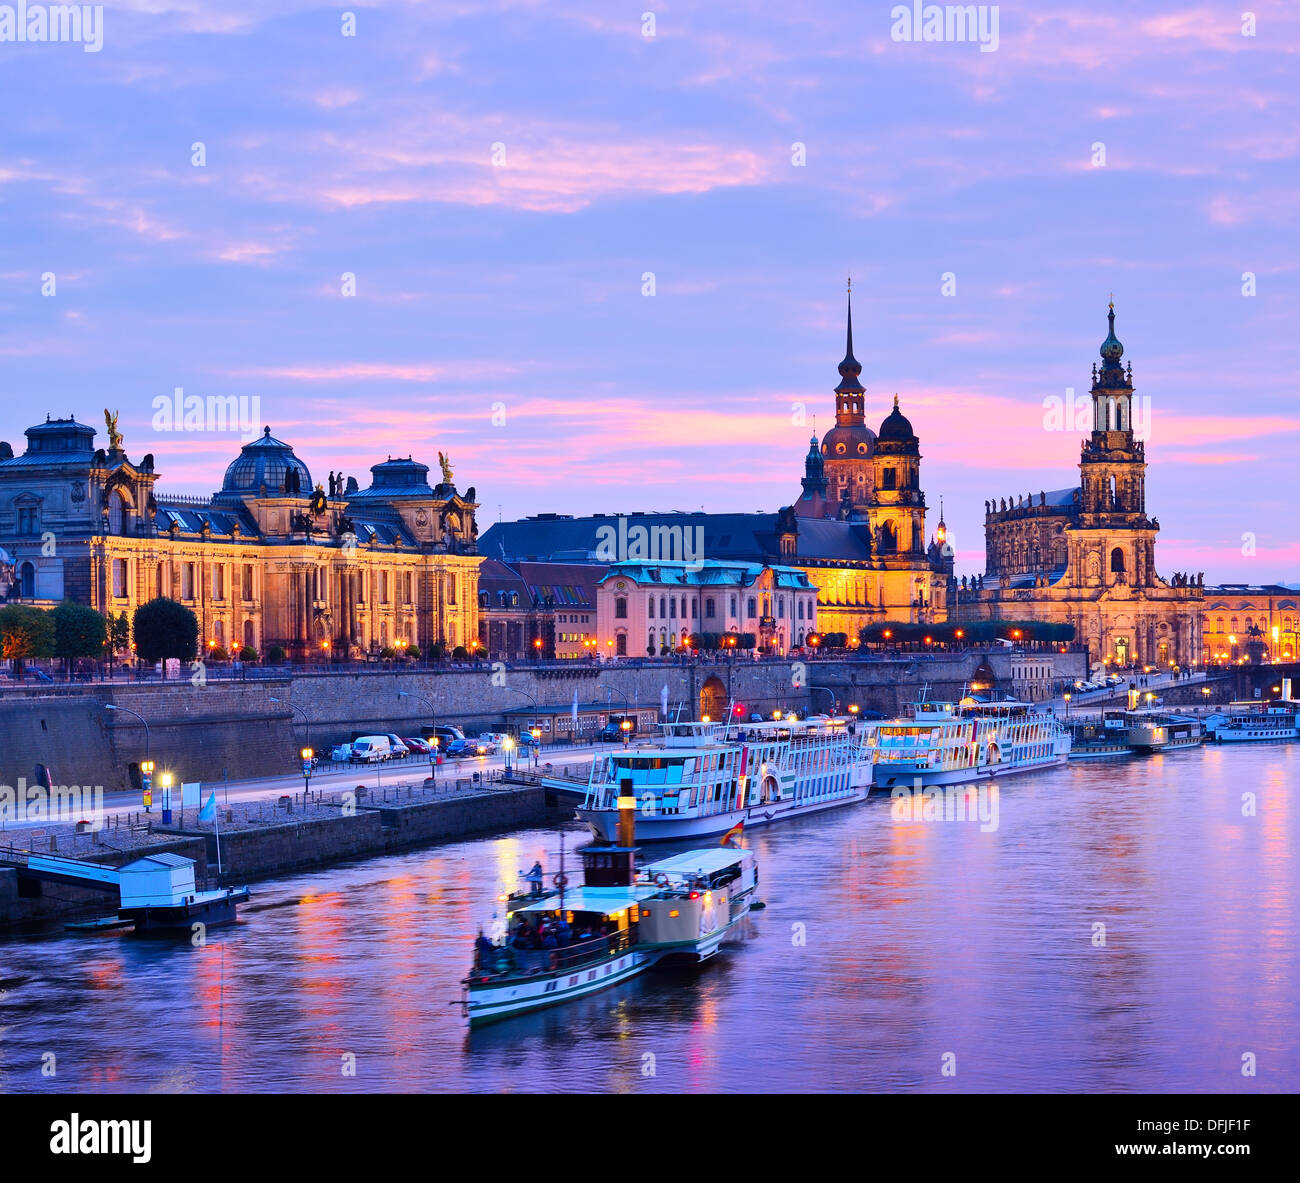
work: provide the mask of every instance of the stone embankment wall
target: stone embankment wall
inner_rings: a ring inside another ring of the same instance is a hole
[[[149,755],[158,767],[176,768],[183,779],[210,782],[296,773],[299,749],[308,742],[320,753],[362,731],[409,733],[430,722],[457,724],[471,734],[500,727],[504,711],[530,702],[567,707],[576,693],[580,702],[659,703],[665,686],[671,711],[681,705],[683,718],[697,717],[702,694],[707,692],[765,715],[776,709],[827,710],[831,696],[894,716],[925,687],[929,698],[958,697],[984,659],[1008,688],[1013,657],[1006,652],[919,654],[894,659],[611,667],[558,666],[501,670],[379,671],[287,674],[282,678],[227,682],[77,686],[11,691],[0,694],[0,786],[32,781],[37,763],[50,767],[56,784],[101,786],[109,792],[132,788],[128,766]],[[1083,675],[1083,654],[1056,655],[1059,677]]]

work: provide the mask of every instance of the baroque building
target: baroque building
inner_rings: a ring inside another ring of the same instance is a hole
[[[0,543],[11,557],[14,572],[8,598],[52,605],[67,597],[114,617],[160,595],[176,599],[195,612],[205,648],[280,647],[295,661],[313,656],[360,658],[383,649],[468,644],[478,635],[478,568],[475,490],[459,494],[444,456],[440,483],[430,486],[427,466],[407,457],[373,465],[368,488],[331,471],[324,489],[289,445],[275,438],[268,427],[229,464],[220,491],[209,498],[169,495],[158,489],[153,455],[132,462],[124,450],[115,417],[107,414],[109,448],[95,448],[95,429],[70,419],[51,419],[26,430],[27,449],[18,457],[5,445],[0,462]]]
[[[1116,336],[1113,303],[1108,314],[1109,332],[1100,349],[1101,366],[1094,365],[1091,392],[1091,433],[1081,444],[1078,487],[986,501],[986,572],[980,580],[962,580],[954,589],[960,619],[1024,619],[1071,623],[1096,664],[1192,665],[1201,659],[1202,578],[1181,574],[1166,580],[1157,573],[1155,550],[1159,521],[1147,514],[1145,443],[1134,432],[1132,366],[1120,364],[1125,349]]]

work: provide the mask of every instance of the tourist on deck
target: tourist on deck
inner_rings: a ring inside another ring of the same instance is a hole
[[[525,877],[530,886],[532,896],[540,896],[542,893],[542,886],[544,875],[543,869],[540,861],[535,861],[534,865]]]
[[[478,962],[480,969],[488,970],[493,967],[495,962],[496,948],[491,940],[480,929],[475,943],[478,957]]]

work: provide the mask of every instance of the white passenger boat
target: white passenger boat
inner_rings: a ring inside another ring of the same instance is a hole
[[[660,740],[595,758],[586,795],[578,813],[598,840],[611,840],[616,829],[620,795],[635,797],[637,834],[641,841],[679,840],[723,833],[739,826],[758,826],[864,800],[870,789],[870,755],[848,719],[785,720],[744,723],[662,723]]]
[[[470,975],[462,982],[462,1012],[474,1027],[590,994],[624,981],[667,959],[699,962],[712,957],[750,909],[758,880],[752,851],[720,846],[686,852],[637,869],[635,849],[630,845],[594,844],[580,850],[584,871],[584,885],[569,889],[562,873],[555,877],[553,891],[512,893],[507,899],[504,931],[497,940],[480,935]]]
[[[1226,710],[1212,713],[1205,720],[1206,733],[1214,742],[1227,743],[1294,740],[1300,737],[1300,704],[1286,701],[1264,702],[1232,703]]]
[[[1071,733],[1052,715],[1034,712],[1029,704],[1011,701],[983,703],[965,700],[961,703],[923,702],[914,705],[911,718],[884,723],[877,727],[873,784],[884,789],[906,786],[955,784],[1042,769],[1065,764],[1071,750]]]

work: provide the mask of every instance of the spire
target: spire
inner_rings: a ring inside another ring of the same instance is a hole
[[[1100,354],[1104,362],[1104,368],[1111,369],[1118,368],[1119,360],[1123,355],[1124,349],[1122,344],[1115,335],[1115,313],[1112,295],[1108,308],[1108,319],[1109,331],[1106,339],[1100,348]]]
[[[852,317],[851,310],[851,277],[848,284],[847,310],[846,355],[837,368],[842,380],[835,390],[835,394],[856,393],[866,393],[859,380],[862,368],[853,353]]]

